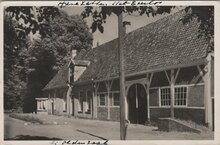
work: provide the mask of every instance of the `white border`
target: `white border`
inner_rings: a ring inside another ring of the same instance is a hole
[[[219,116],[220,112],[219,108],[219,98],[217,94],[220,94],[220,89],[218,88],[220,85],[220,80],[219,76],[220,72],[219,65],[220,59],[219,54],[220,56],[220,50],[218,49],[219,45],[220,35],[220,28],[219,30],[220,22],[219,16],[220,12],[220,2],[216,1],[163,1],[163,3],[158,5],[164,6],[167,5],[214,5],[215,7],[215,45],[215,98],[215,140],[161,140],[151,140],[141,141],[137,140],[127,141],[118,141],[112,140],[108,143],[111,144],[125,144],[123,143],[144,145],[147,144],[175,144],[173,143],[180,145],[193,144],[206,145],[210,144],[211,145],[219,145],[220,143],[220,137],[219,139],[220,133],[219,123],[220,119]],[[12,1],[8,2],[1,2],[0,5],[0,30],[1,34],[0,38],[1,42],[0,49],[0,61],[1,59],[0,66],[1,66],[0,73],[0,90],[1,96],[0,107],[1,105],[0,114],[0,144],[11,145],[15,144],[18,145],[30,145],[28,144],[37,145],[45,145],[50,144],[53,142],[51,141],[4,141],[3,143],[3,133],[4,129],[3,120],[3,7],[6,6],[16,6],[20,5],[25,6],[30,6],[34,5],[47,6],[51,5],[52,6],[57,6],[58,1],[40,1],[42,2],[37,1],[33,2],[34,1],[24,1],[26,2],[18,1]],[[59,142],[60,143],[63,141]]]

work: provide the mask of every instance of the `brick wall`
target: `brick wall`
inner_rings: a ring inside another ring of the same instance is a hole
[[[180,119],[187,120],[191,120],[200,124],[204,124],[204,109],[200,109],[184,108],[176,108],[175,107],[174,112],[175,117]],[[157,122],[159,118],[165,118],[170,117],[170,108],[151,108],[150,111],[150,117],[152,121],[156,121]]]
[[[158,118],[163,118],[170,117],[170,109],[166,108],[150,108],[150,116],[151,120],[156,120],[157,122]]]
[[[120,121],[120,108],[118,107],[116,108],[115,106],[114,108],[110,108],[110,120],[116,121]]]
[[[191,107],[204,107],[204,85],[200,85],[198,86],[191,86],[187,89],[189,89],[188,92],[188,106]]]
[[[108,116],[108,111],[107,107],[97,107],[97,118],[101,120],[107,120]]]
[[[150,106],[159,106],[159,89],[150,89],[149,94],[150,92],[150,97],[149,99],[150,103],[149,101]]]

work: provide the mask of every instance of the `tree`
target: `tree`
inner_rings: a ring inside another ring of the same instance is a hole
[[[31,43],[28,39],[28,36],[31,32],[35,34],[38,30],[43,37],[47,35],[48,25],[49,19],[54,17],[54,16],[59,14],[58,8],[52,7],[7,7],[4,12],[4,109],[16,109],[23,106],[23,100],[26,93],[27,81],[27,75],[30,71],[28,67],[29,57],[28,45]]]
[[[88,27],[87,26],[85,21],[83,21],[81,17],[77,15],[73,16],[68,16],[65,12],[60,12],[60,15],[55,17],[51,20],[49,24],[49,28],[51,32],[51,36],[46,36],[45,38],[36,40],[29,49],[30,53],[30,58],[29,67],[32,71],[28,75],[28,83],[27,88],[28,86],[27,96],[25,100],[25,110],[32,111],[37,108],[31,107],[37,105],[34,103],[35,98],[43,95],[42,90],[44,87],[52,78],[61,67],[70,60],[71,54],[71,50],[74,49],[78,51],[84,49],[86,50],[91,48],[93,39]]]
[[[24,107],[24,111],[29,112],[34,111],[36,107],[35,98],[40,97],[42,93],[41,90],[49,81],[61,67],[70,57],[70,50],[75,49],[79,51],[82,49],[90,49],[93,41],[92,34],[90,33],[85,21],[82,20],[80,16],[69,16],[63,12],[61,12],[55,7],[7,7],[5,11],[4,28],[4,66],[4,78],[5,82],[4,87],[5,88],[4,95],[5,107],[10,109],[13,104],[18,103],[18,106]],[[34,42],[30,38],[30,34],[39,34],[39,39],[34,35]],[[19,104],[17,100],[20,100],[21,104]]]
[[[25,38],[31,31],[34,35],[38,30],[42,38],[46,37],[46,36],[51,34],[50,31],[49,27],[49,23],[55,16],[59,15],[59,10],[57,7],[47,6],[49,7],[41,6],[43,7],[29,6],[9,6],[11,7],[7,7],[5,11],[9,14],[12,19],[13,17],[16,21],[20,21],[20,22],[16,29],[19,31],[20,35],[24,37]]]
[[[124,73],[124,69],[123,50],[122,52],[123,44],[123,35],[122,31],[123,27],[124,26],[130,22],[123,22],[122,13],[126,13],[131,14],[134,12],[138,12],[141,15],[146,14],[149,18],[150,14],[154,17],[158,14],[169,13],[170,13],[174,6],[159,6],[155,7],[133,6],[120,6],[118,7],[101,7],[100,10],[101,11],[93,10],[93,7],[86,7],[84,11],[83,11],[81,15],[85,18],[91,16],[93,17],[93,22],[91,26],[92,32],[94,32],[98,29],[102,33],[104,32],[104,28],[103,28],[102,24],[107,22],[106,21],[107,17],[111,15],[112,13],[117,15],[118,19],[118,31],[119,29],[118,36],[119,62],[119,66],[120,88],[120,136],[121,140],[125,140],[126,131],[125,124],[125,89],[124,80],[125,82]],[[209,47],[208,51],[213,50],[214,50],[213,44],[214,26],[214,7],[207,6],[205,7],[193,7],[190,6],[185,8],[186,13],[188,14],[181,19],[184,24],[190,22],[193,18],[197,18],[197,20],[200,24],[199,29],[200,36],[199,34],[198,37],[205,36],[209,42]],[[174,111],[172,103],[171,104],[171,117],[174,117]]]
[[[19,34],[16,32],[15,27],[19,24],[15,21],[13,21],[7,14],[5,15],[4,16],[4,109],[16,109],[22,106],[22,97],[25,92],[25,81],[24,77],[26,72],[24,66],[23,68],[25,61],[25,50],[26,44],[25,40],[21,38]]]

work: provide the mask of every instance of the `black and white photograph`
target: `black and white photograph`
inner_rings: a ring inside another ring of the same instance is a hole
[[[69,144],[110,144],[111,140],[124,140],[128,141],[137,140],[145,141],[176,140],[207,140],[211,141],[215,140],[216,123],[215,82],[215,48],[215,5],[156,5],[160,2],[150,1],[149,5],[132,1],[128,2],[112,1],[110,6],[101,1],[86,2],[68,1],[57,1],[55,5],[21,5],[3,5],[3,23],[3,54],[1,59],[3,66],[2,94],[3,106],[3,141],[56,141],[69,140]]]

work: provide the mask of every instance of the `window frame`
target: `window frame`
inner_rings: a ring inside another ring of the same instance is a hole
[[[108,95],[107,92],[99,92],[97,93],[98,99],[98,106],[101,107],[107,107],[107,102],[108,104],[107,99]],[[101,102],[100,99],[101,95],[103,95],[104,94],[105,101],[105,105],[101,105],[100,102]]]
[[[162,101],[161,97],[162,93],[161,94],[161,89],[170,89],[170,87],[166,86],[164,87],[159,87],[159,100],[160,102],[159,103],[160,107],[170,107],[171,106],[171,102],[168,104],[170,105],[162,105]],[[171,89],[170,91],[170,99],[171,101]]]
[[[172,104],[176,107],[187,107],[188,105],[188,93],[189,95],[188,91],[189,93],[188,89],[189,90],[188,86],[184,85],[178,85],[180,86],[175,86],[175,89],[178,88],[186,88],[186,94],[185,92],[186,96],[185,101],[186,101],[185,105],[175,105],[176,97],[176,90],[173,91],[175,91],[174,99],[174,103],[173,101],[174,104]]]
[[[189,85],[178,85],[174,86],[174,97],[173,106],[176,107],[180,107],[178,108],[184,107],[188,107],[188,101],[189,89]],[[186,88],[186,104],[184,105],[175,105],[175,100],[176,102],[175,98],[176,94],[175,89],[177,88]],[[170,105],[162,105],[161,100],[161,89],[170,88],[170,86],[165,86],[163,87],[158,87],[159,89],[159,106],[163,108],[164,106],[164,108],[169,107],[171,106],[171,102],[170,101]],[[170,94],[171,96],[171,91]],[[151,87],[150,89],[152,89]]]
[[[110,94],[109,98],[110,96],[110,101],[109,105],[112,107],[120,107],[120,95],[120,91],[111,91]],[[114,97],[115,99],[114,94],[117,94],[115,93],[119,94],[119,102],[118,100],[119,104],[119,105],[115,105],[115,101]]]

